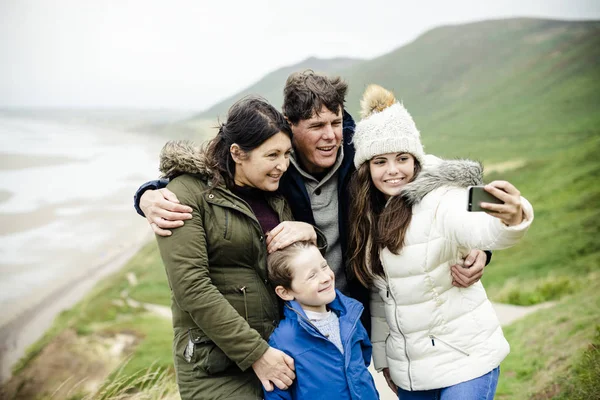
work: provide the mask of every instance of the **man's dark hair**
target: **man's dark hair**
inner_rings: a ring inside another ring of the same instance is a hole
[[[348,87],[347,83],[339,76],[333,77],[328,77],[324,75],[318,74],[311,70],[304,70],[306,71],[293,73],[287,79],[284,89],[284,102],[282,108],[283,113],[291,124],[296,124],[302,120],[310,119],[314,114],[318,115],[324,105],[330,111],[337,114],[343,108]]]

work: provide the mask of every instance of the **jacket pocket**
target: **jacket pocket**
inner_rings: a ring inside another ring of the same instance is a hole
[[[466,356],[470,356],[470,354],[466,351],[452,344],[445,340],[441,339],[438,337],[434,335],[430,334],[429,336],[431,340],[432,346],[436,346],[436,342],[442,343],[444,345],[452,349],[465,355]]]
[[[224,371],[235,364],[232,360],[227,357],[223,351],[198,328],[190,328],[188,331],[188,343],[185,348],[183,356],[188,363],[193,364],[193,370],[199,372],[203,375],[207,374],[210,375],[216,374]]]

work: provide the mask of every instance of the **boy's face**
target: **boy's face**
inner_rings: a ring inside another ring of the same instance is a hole
[[[317,173],[322,173],[333,166],[337,158],[338,150],[342,142],[342,122],[343,119],[341,107],[337,113],[334,113],[323,106],[318,115],[315,112],[310,119],[300,121],[296,124],[291,125],[293,136],[293,142],[296,153],[306,171],[312,174]]]
[[[299,251],[290,263],[293,276],[291,288],[286,289],[279,285],[276,289],[277,294],[284,300],[296,300],[304,310],[320,312],[326,312],[326,305],[332,302],[336,298],[334,274],[317,248],[313,246],[309,248],[303,249]]]

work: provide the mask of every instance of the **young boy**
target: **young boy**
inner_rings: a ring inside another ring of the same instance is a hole
[[[371,345],[367,333],[360,320],[363,309],[362,303],[345,296],[335,289],[335,275],[315,245],[309,242],[297,242],[268,256],[269,278],[278,296],[285,301],[284,308],[284,318],[271,336],[269,342],[272,347],[282,350],[294,359],[296,374],[296,378],[289,390],[280,390],[276,388],[271,392],[264,392],[265,399],[360,399],[367,400],[379,398],[373,379],[367,368],[371,358]]]

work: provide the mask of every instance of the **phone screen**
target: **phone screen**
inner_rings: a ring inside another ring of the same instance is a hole
[[[486,191],[485,191],[483,186],[470,186],[468,189],[468,201],[467,210],[471,212],[482,212],[487,211],[480,207],[480,203],[484,202],[489,203],[500,204],[504,204],[504,202]]]

